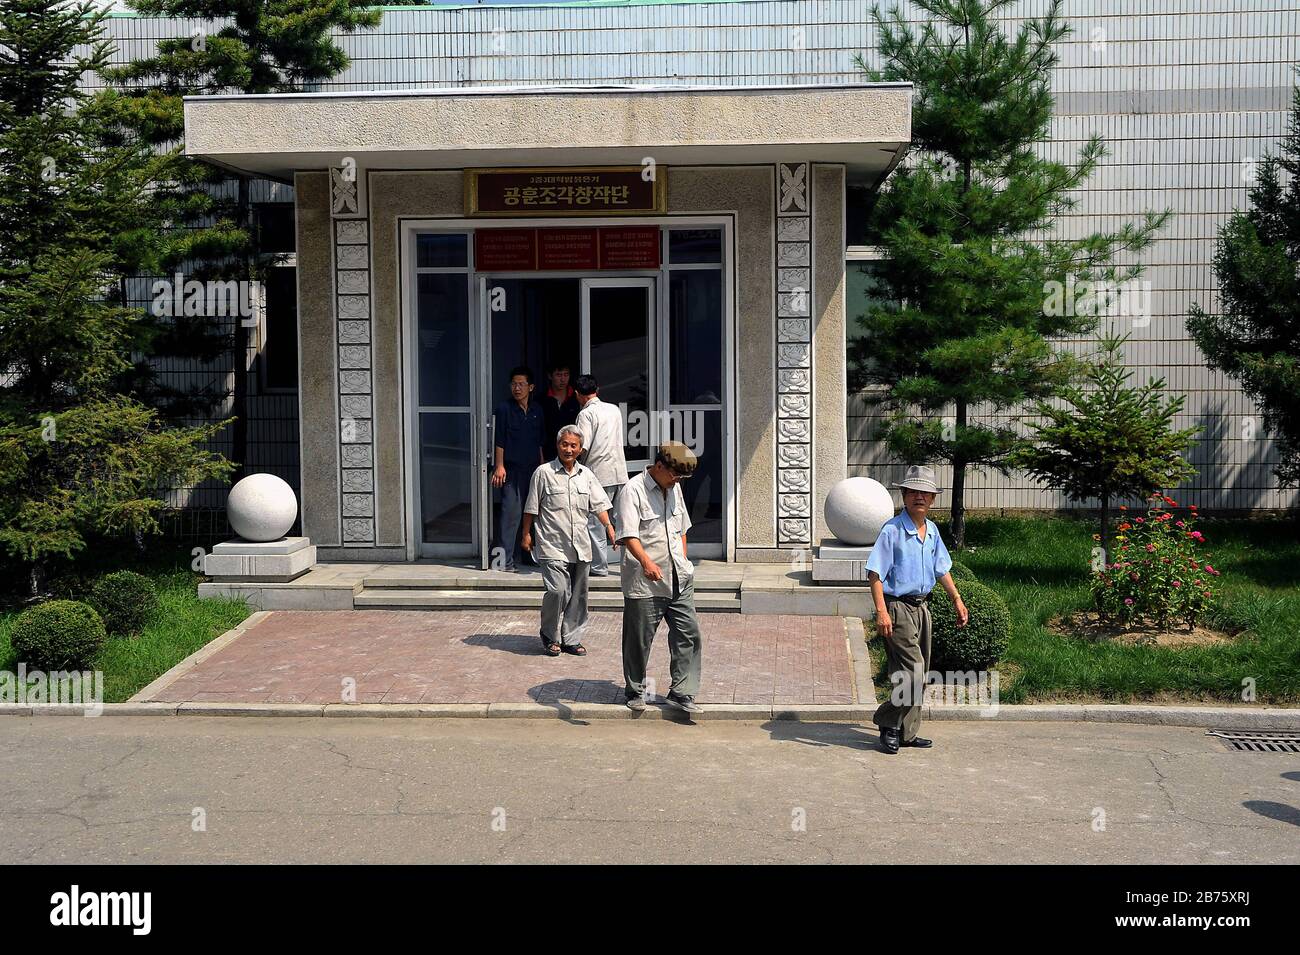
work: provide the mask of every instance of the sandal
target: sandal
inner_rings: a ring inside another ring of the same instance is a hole
[[[546,654],[550,656],[558,656],[561,651],[561,646],[553,642],[548,638],[543,635],[540,636]]]
[[[563,652],[578,656],[583,656],[587,655],[587,649],[581,644],[576,644],[574,645],[562,645],[561,649]]]

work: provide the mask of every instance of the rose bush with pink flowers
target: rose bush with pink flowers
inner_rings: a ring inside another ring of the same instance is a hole
[[[1205,544],[1205,536],[1195,528],[1196,510],[1193,506],[1184,517],[1178,518],[1171,509],[1176,506],[1175,500],[1162,494],[1151,497],[1146,516],[1122,521],[1114,540],[1114,551],[1107,556],[1108,562],[1093,575],[1091,590],[1096,609],[1105,618],[1127,626],[1143,621],[1165,627],[1173,623],[1196,624],[1213,605],[1216,598],[1215,580],[1220,574],[1198,550]]]

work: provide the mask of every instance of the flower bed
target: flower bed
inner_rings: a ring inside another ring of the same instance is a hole
[[[1181,515],[1175,512],[1176,503],[1172,497],[1158,495],[1151,498],[1145,515],[1121,521],[1112,554],[1116,559],[1098,568],[1090,583],[1094,605],[1104,619],[1125,626],[1144,622],[1163,628],[1175,623],[1192,627],[1215,605],[1218,572],[1200,552],[1206,542],[1203,533],[1195,528],[1197,507],[1191,506]]]

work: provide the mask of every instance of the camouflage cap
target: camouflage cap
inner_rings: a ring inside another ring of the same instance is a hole
[[[689,477],[694,473],[698,465],[698,458],[693,451],[683,443],[676,441],[667,441],[660,445],[656,460],[662,463],[674,473],[683,477]]]

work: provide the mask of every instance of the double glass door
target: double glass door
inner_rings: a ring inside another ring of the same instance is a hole
[[[667,226],[662,230],[663,266],[656,272],[618,275],[600,274],[493,273],[476,271],[468,232],[411,231],[405,249],[413,271],[407,303],[411,319],[407,369],[414,399],[409,463],[413,481],[409,492],[418,556],[468,558],[490,567],[493,548],[499,546],[501,492],[491,487],[494,445],[494,409],[510,399],[510,372],[523,367],[534,380],[533,400],[540,403],[549,386],[548,375],[556,365],[568,367],[570,384],[584,371],[596,375],[602,400],[620,407],[625,427],[624,446],[630,477],[649,465],[661,440],[682,440],[700,457],[697,473],[681,486],[692,522],[691,556],[723,557],[727,467],[724,447],[725,291],[722,229]],[[355,480],[364,480],[367,460],[357,459]],[[548,454],[555,434],[544,435]]]
[[[497,411],[512,400],[510,385],[512,374],[525,368],[534,380],[531,401],[540,403],[549,388],[552,371],[567,368],[570,387],[580,374],[591,373],[597,378],[601,400],[620,406],[625,422],[625,455],[633,475],[650,462],[654,400],[653,326],[655,278],[516,277],[480,275],[480,335],[490,360],[483,363],[481,417],[480,476],[475,512],[479,515],[477,539],[479,561],[484,568],[500,565],[505,557],[501,539],[502,491],[491,486],[496,440]],[[547,455],[556,435],[544,431],[543,440]]]

